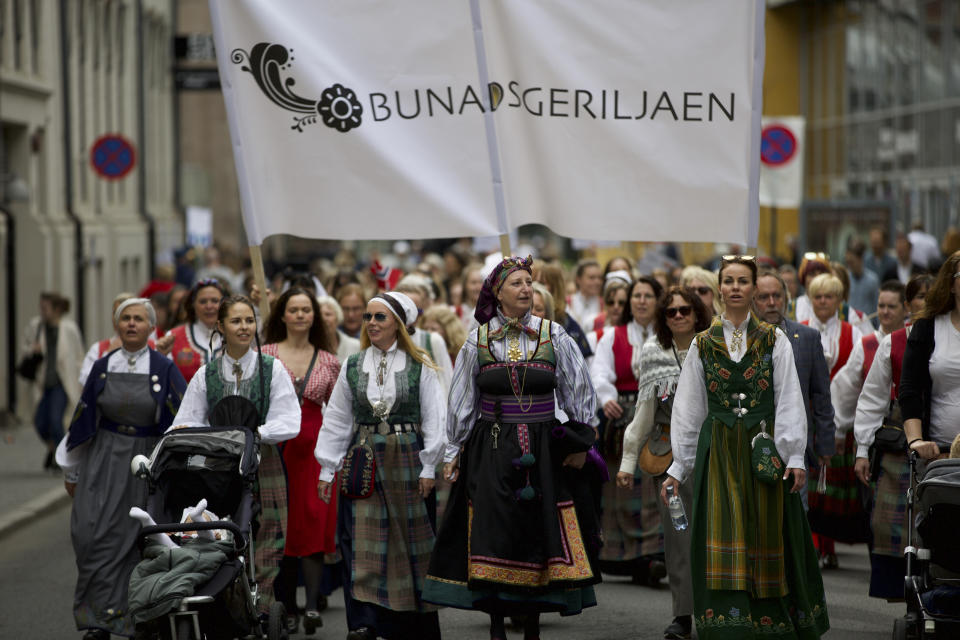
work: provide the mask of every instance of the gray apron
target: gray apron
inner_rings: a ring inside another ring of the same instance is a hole
[[[150,392],[150,375],[111,372],[106,374],[105,387],[98,399],[98,422],[101,426],[91,440],[76,488],[71,519],[71,535],[76,557],[78,577],[74,600],[74,615],[78,629],[100,628],[118,635],[133,636],[133,623],[127,615],[127,596],[130,574],[140,559],[136,543],[140,524],[127,514],[132,506],[145,506],[148,484],[130,474],[130,460],[138,454],[149,455],[159,438],[128,435],[101,427],[104,420],[126,426],[146,427],[156,424],[158,408]]]

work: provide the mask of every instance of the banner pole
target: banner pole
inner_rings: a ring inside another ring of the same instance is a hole
[[[510,238],[509,234],[500,234],[499,237],[501,252],[505,258],[512,256],[510,242]]]
[[[266,323],[270,312],[270,307],[267,292],[265,272],[260,245],[250,245],[249,248],[252,269],[255,283],[261,293],[259,305],[263,323]]]

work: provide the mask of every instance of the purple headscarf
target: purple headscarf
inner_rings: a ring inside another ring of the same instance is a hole
[[[496,296],[506,279],[515,271],[524,270],[532,274],[533,259],[529,254],[526,258],[514,257],[507,257],[502,260],[485,279],[479,296],[474,315],[477,321],[482,325],[488,322],[495,316],[498,304]]]

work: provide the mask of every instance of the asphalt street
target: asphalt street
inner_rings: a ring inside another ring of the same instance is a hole
[[[69,534],[69,506],[63,506],[3,538],[0,548],[0,633],[1,639],[38,638],[47,640],[78,639],[82,635],[75,630],[72,617],[72,598],[76,572]],[[598,606],[572,618],[562,619],[556,615],[544,616],[541,635],[545,639],[660,640],[664,626],[671,620],[669,589],[665,586],[657,590],[633,585],[624,579],[611,577],[598,587]],[[825,638],[860,640],[877,640],[890,638],[893,618],[902,614],[903,605],[890,604],[867,597],[868,561],[865,549],[838,545],[841,569],[824,573],[832,628]],[[444,609],[440,615],[444,637],[460,640],[487,638],[487,620],[482,614]],[[324,614],[325,625],[314,637],[320,639],[342,639],[347,635],[342,600],[339,590],[330,599],[330,607]],[[510,638],[521,638],[521,633],[512,631]]]

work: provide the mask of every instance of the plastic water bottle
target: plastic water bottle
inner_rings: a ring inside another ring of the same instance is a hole
[[[680,497],[674,493],[673,487],[668,487],[668,507],[674,529],[678,531],[682,531],[688,529],[688,522],[684,507]]]

